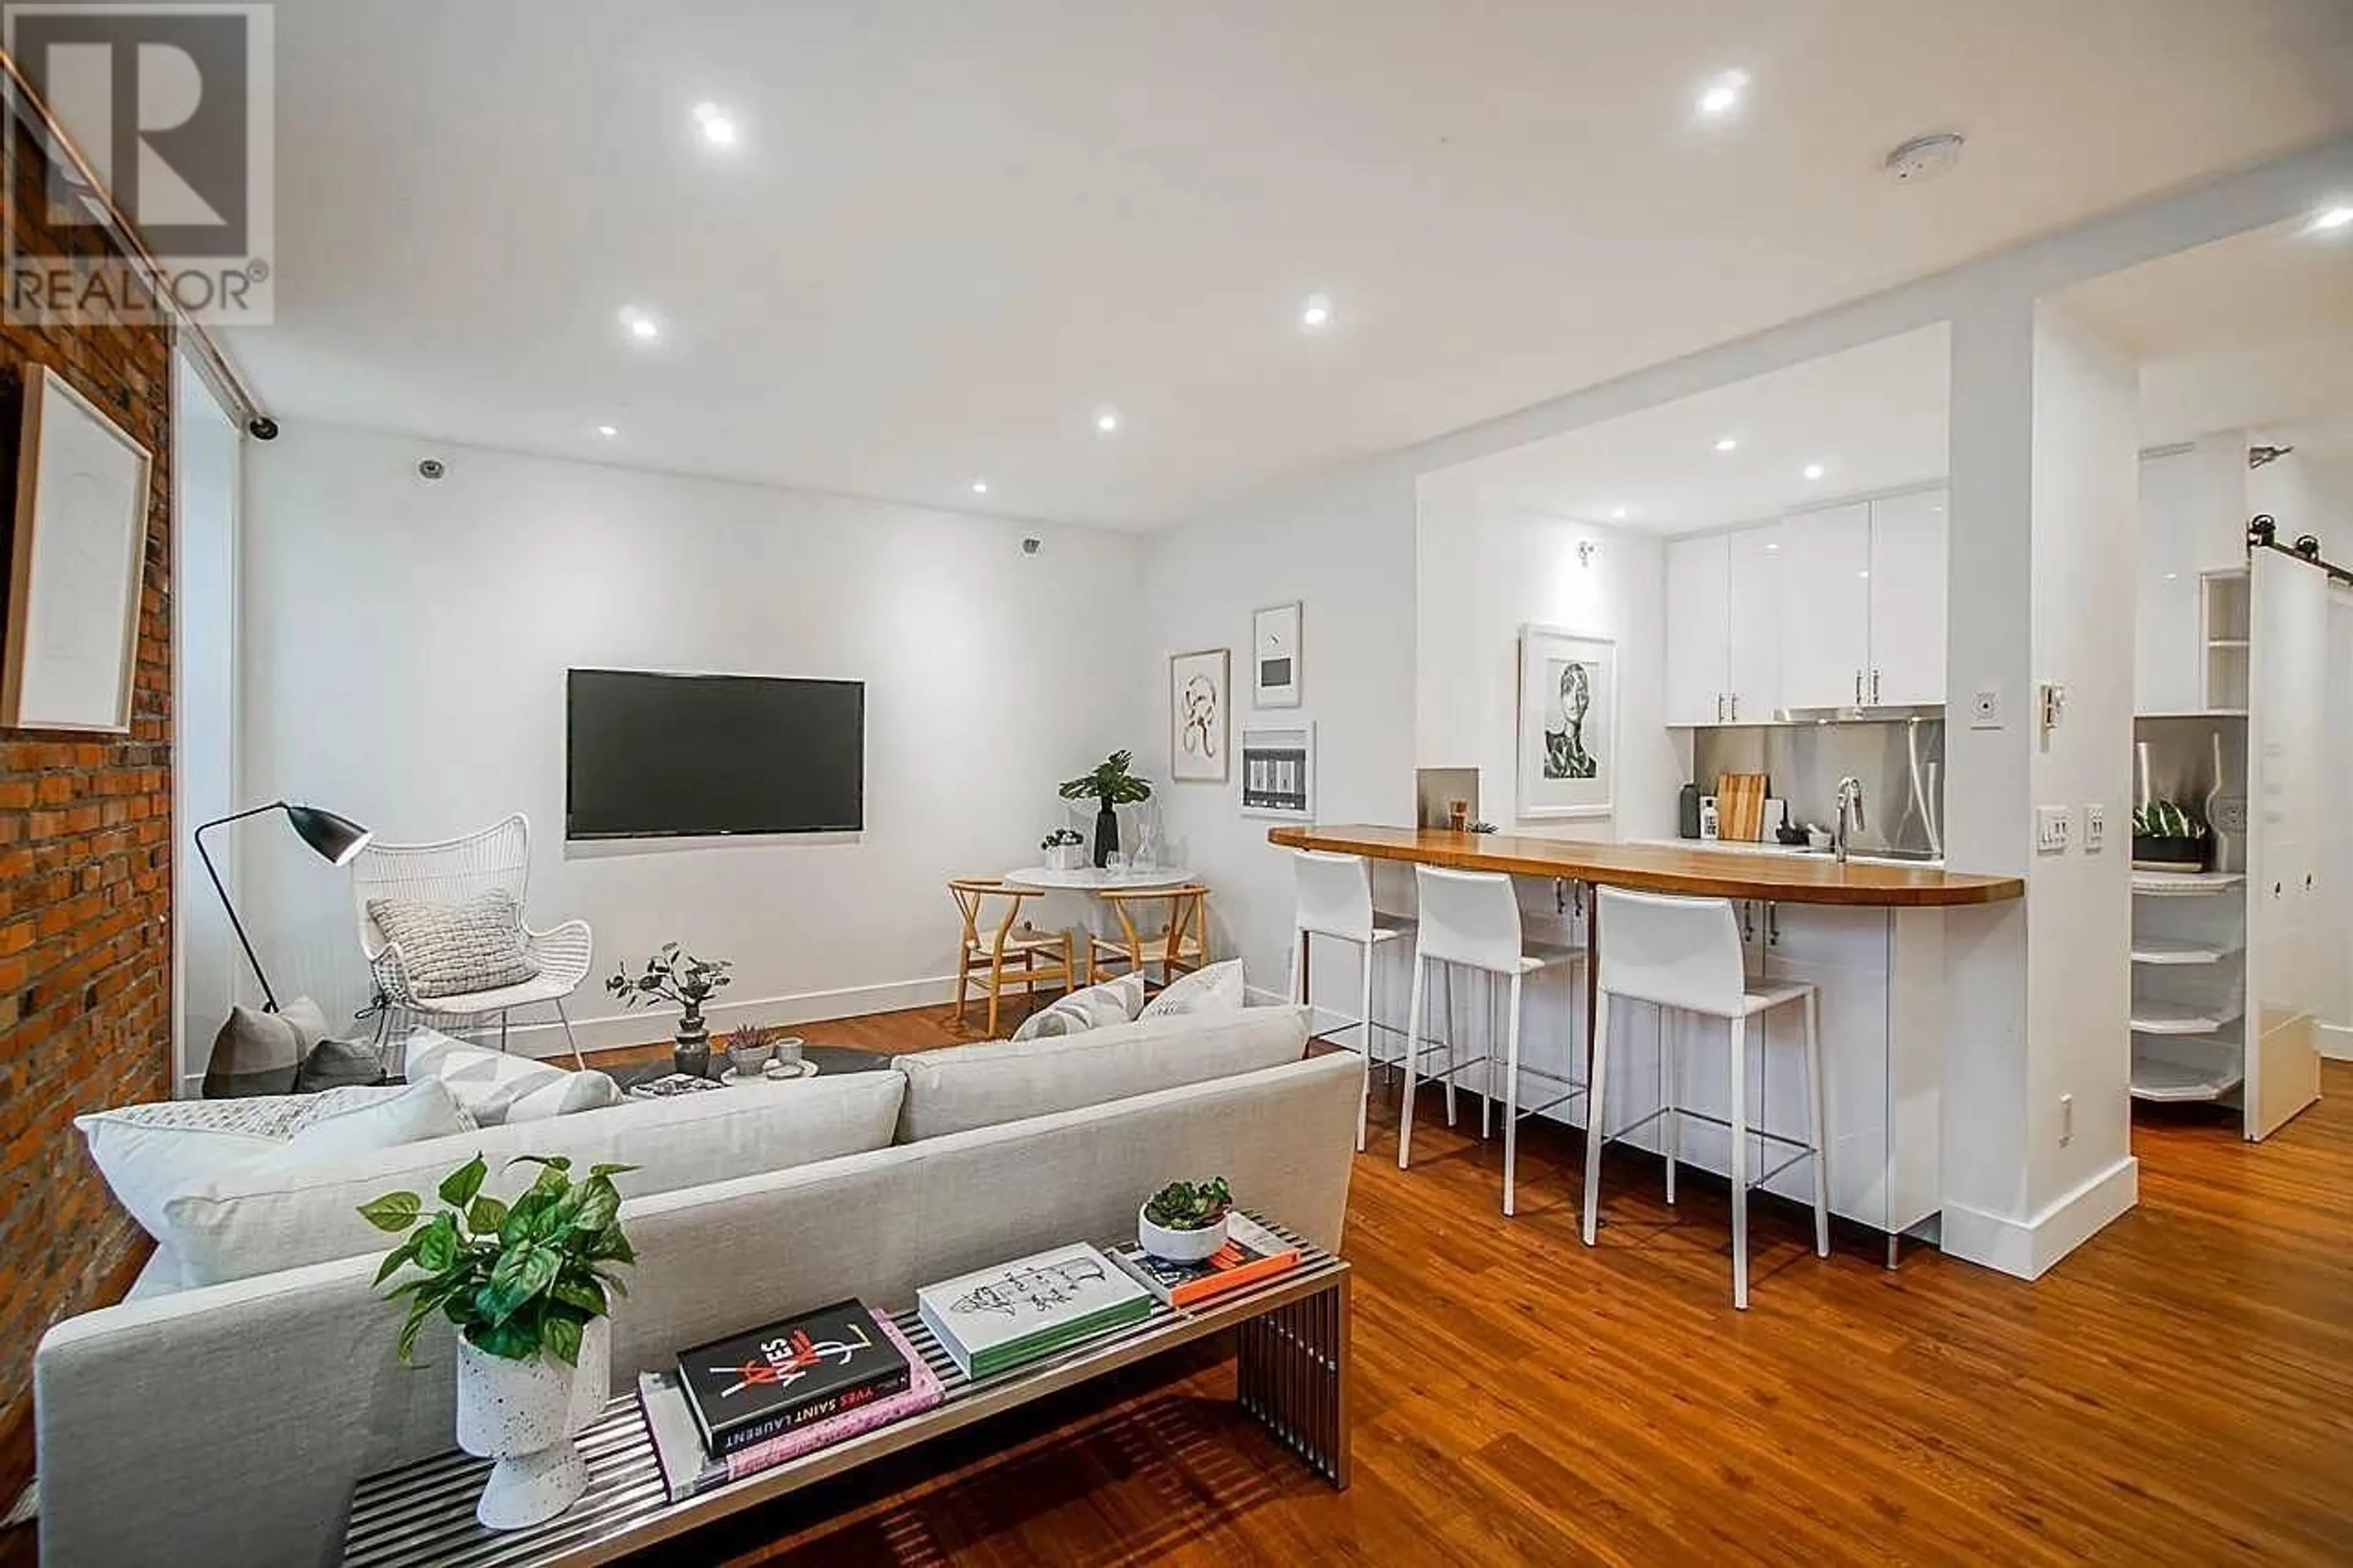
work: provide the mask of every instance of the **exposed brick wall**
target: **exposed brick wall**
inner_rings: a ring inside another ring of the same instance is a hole
[[[171,1094],[172,676],[170,655],[171,338],[168,330],[100,320],[70,327],[30,328],[0,322],[0,576],[11,559],[23,394],[29,366],[49,364],[153,454],[132,733],[127,738],[0,729],[0,1433],[28,1415],[31,1352],[50,1323],[94,1305],[142,1239],[135,1225],[111,1202],[70,1124],[79,1111]],[[1,217],[17,238],[54,250],[58,237],[45,236],[37,150],[20,126],[8,120],[18,177]],[[95,255],[106,247],[102,235],[77,229],[70,242]]]

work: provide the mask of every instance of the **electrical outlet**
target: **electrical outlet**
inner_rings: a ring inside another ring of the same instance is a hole
[[[2212,805],[2212,827],[2223,832],[2244,834],[2248,826],[2247,803],[2243,796],[2221,796],[2215,799]]]
[[[2105,837],[2105,809],[2103,805],[2090,804],[2084,807],[2083,838],[2085,854],[2097,854],[2103,849]]]
[[[2046,806],[2037,808],[2035,826],[2037,852],[2043,854],[2065,854],[2070,845],[2071,813],[2066,807]]]
[[[2000,691],[1997,687],[1978,689],[1972,698],[1970,726],[1978,730],[2000,730],[2003,726],[2003,704]]]
[[[2060,1101],[2061,1118],[2059,1142],[2063,1147],[2072,1143],[2074,1100],[2073,1094],[2062,1095]]]

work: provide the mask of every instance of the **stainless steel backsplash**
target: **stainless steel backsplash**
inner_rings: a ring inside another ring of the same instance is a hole
[[[1694,731],[1693,778],[1704,795],[1712,793],[1720,773],[1765,773],[1771,795],[1786,800],[1791,824],[1831,824],[1839,780],[1851,774],[1863,784],[1866,827],[1854,836],[1854,847],[1926,851],[1942,847],[1945,721],[1937,719],[1844,721],[1815,723],[1700,729]],[[1920,763],[1915,793],[1915,754]]]

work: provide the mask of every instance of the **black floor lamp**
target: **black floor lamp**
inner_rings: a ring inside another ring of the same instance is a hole
[[[279,1006],[271,986],[202,839],[205,831],[269,812],[282,810],[297,835],[321,857],[338,868],[346,864],[370,842],[373,833],[341,816],[312,806],[275,801],[200,825],[194,832],[195,845],[229,917],[232,926],[264,992],[267,1011],[275,1013]]]

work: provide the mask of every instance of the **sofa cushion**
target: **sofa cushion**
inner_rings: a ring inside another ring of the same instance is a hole
[[[1119,1025],[1058,1038],[983,1044],[919,1052],[895,1058],[908,1086],[898,1122],[898,1142],[909,1142],[1247,1072],[1300,1058],[1308,1037],[1307,1011],[1296,1006],[1274,1006],[1221,1015],[1183,1016]]]
[[[1233,960],[1210,965],[1176,979],[1143,1007],[1137,1016],[1139,1020],[1197,1014],[1229,1014],[1240,1011],[1246,1005],[1246,990],[1241,962]]]
[[[1145,1005],[1145,983],[1142,974],[1130,974],[1070,993],[1025,1020],[1011,1037],[1017,1041],[1045,1037],[1058,1037],[1134,1021]]]
[[[533,1168],[508,1164],[518,1154],[565,1154],[582,1166],[605,1161],[637,1165],[620,1183],[626,1195],[636,1196],[696,1186],[889,1145],[905,1082],[897,1073],[874,1071],[623,1104],[550,1121],[513,1123],[357,1155],[322,1166],[279,1160],[240,1161],[185,1186],[162,1205],[160,1238],[176,1254],[186,1284],[204,1285],[385,1249],[389,1240],[358,1215],[359,1205],[391,1191],[413,1191],[428,1199],[441,1179],[480,1152],[492,1167],[484,1191],[511,1199],[533,1179]]]
[[[520,902],[512,891],[494,888],[461,903],[445,904],[375,898],[367,900],[367,916],[400,952],[401,965],[414,996],[425,999],[476,993],[530,981],[539,973],[523,944]]]

